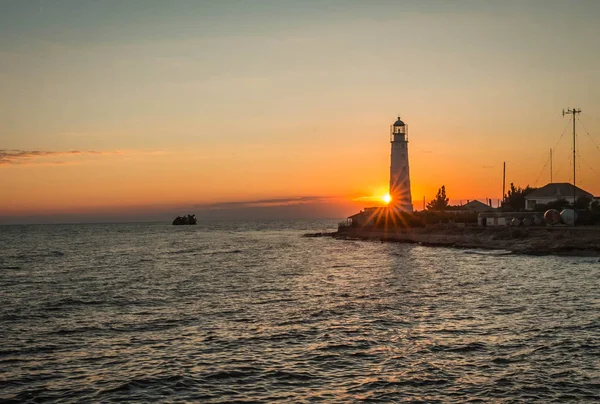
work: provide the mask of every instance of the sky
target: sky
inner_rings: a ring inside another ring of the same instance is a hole
[[[290,215],[344,217],[387,193],[389,177],[389,128],[399,114],[408,126],[412,196],[417,210],[444,184],[452,202],[502,197],[502,162],[506,163],[508,184],[542,186],[550,181],[549,150],[554,147],[554,182],[572,181],[572,126],[560,112],[569,106],[583,109],[577,123],[577,185],[600,196],[600,29],[600,1],[510,0],[495,1],[279,0],[162,1],[156,0],[0,0],[0,222],[16,222],[51,217],[55,220],[119,220],[163,217],[176,211],[216,211],[288,206]]]

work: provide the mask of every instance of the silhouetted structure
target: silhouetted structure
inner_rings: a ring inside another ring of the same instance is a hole
[[[453,210],[456,212],[492,212],[496,210],[491,205],[487,205],[484,203],[477,200],[472,200],[474,201],[469,201],[465,204],[457,207]]]
[[[196,215],[189,215],[189,214],[186,216],[179,216],[174,220],[172,224],[175,225],[195,225],[197,224],[197,220],[195,216]]]

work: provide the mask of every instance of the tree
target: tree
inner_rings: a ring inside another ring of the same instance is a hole
[[[559,200],[552,201],[545,205],[547,211],[549,209],[554,209],[560,211],[570,206],[570,203],[565,199],[557,199]]]
[[[525,209],[525,195],[537,189],[530,187],[528,184],[524,189],[520,187],[515,187],[514,183],[510,183],[510,188],[508,192],[503,201],[502,206],[504,210],[510,210],[519,211]]]
[[[443,211],[447,209],[449,200],[446,195],[445,186],[443,185],[438,191],[435,199],[427,204],[427,210],[432,211]]]
[[[589,209],[592,202],[592,198],[584,195],[577,198],[575,203],[574,205],[575,209],[585,210]]]

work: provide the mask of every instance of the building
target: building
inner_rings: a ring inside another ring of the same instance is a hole
[[[397,121],[391,126],[390,133],[391,151],[390,182],[389,193],[391,197],[390,208],[402,212],[412,213],[413,211],[410,184],[410,180],[408,154],[408,137],[407,125],[398,117]]]
[[[574,193],[576,198],[587,197],[593,200],[594,196],[590,193],[577,187],[569,183],[550,183],[526,195],[525,196],[525,206],[526,210],[534,210],[537,205],[545,205],[551,202],[561,200],[565,200],[572,204],[574,201]]]
[[[423,226],[422,220],[410,213],[401,211],[397,209],[388,206],[386,207],[371,207],[365,208],[360,212],[348,217],[345,222],[338,223],[338,229],[344,228],[373,229],[394,229],[410,227],[419,227]]]
[[[340,226],[349,227],[355,227],[359,228],[377,226],[388,213],[388,208],[384,207],[368,207],[357,213],[348,217],[345,223],[340,223]]]
[[[476,212],[478,213],[483,212],[492,212],[497,210],[491,206],[477,200],[473,200],[468,202],[464,205],[457,207],[456,212]]]

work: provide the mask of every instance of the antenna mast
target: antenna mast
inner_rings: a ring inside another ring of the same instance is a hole
[[[571,114],[573,121],[573,187],[574,185],[573,192],[573,209],[575,209],[576,193],[576,122],[575,124],[576,118],[576,114],[581,114],[581,109],[572,108],[568,108],[566,112],[564,109],[562,110],[563,118],[565,114]]]
[[[553,168],[552,153],[552,149],[550,149],[550,183],[553,183]]]

